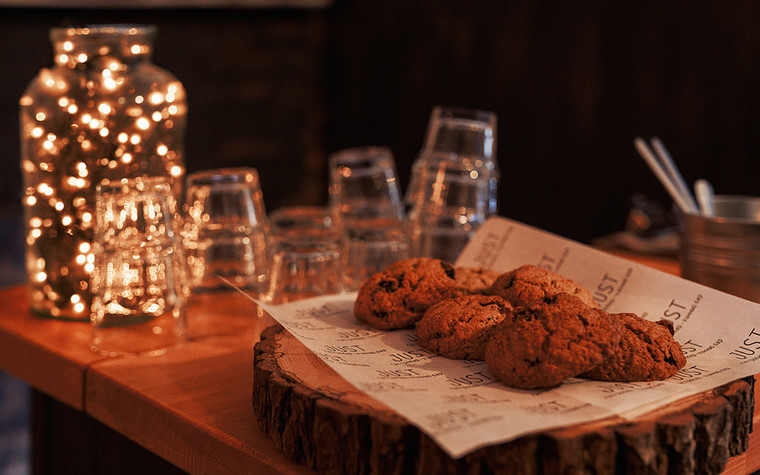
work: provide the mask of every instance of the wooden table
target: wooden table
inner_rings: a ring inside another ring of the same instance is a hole
[[[236,292],[211,293],[193,297],[188,313],[191,341],[182,347],[155,357],[104,358],[89,351],[90,328],[87,323],[57,321],[33,316],[29,311],[24,287],[0,289],[0,368],[23,380],[54,403],[63,403],[64,408],[46,409],[51,403],[33,404],[33,408],[51,417],[65,416],[57,423],[33,422],[33,436],[57,440],[33,441],[33,449],[43,444],[42,454],[33,454],[34,464],[49,467],[56,463],[39,457],[59,455],[62,444],[79,453],[60,454],[68,467],[63,473],[75,472],[69,464],[100,467],[122,466],[121,471],[130,472],[123,466],[130,460],[107,460],[122,454],[131,458],[135,453],[128,449],[118,450],[112,446],[97,450],[103,443],[97,440],[81,441],[59,440],[61,436],[96,438],[104,434],[88,418],[105,425],[183,470],[192,473],[312,473],[307,467],[288,460],[258,428],[251,406],[253,363],[253,346],[263,328],[273,323],[271,319],[257,317],[255,304]],[[84,422],[76,420],[76,415],[82,415]],[[36,467],[34,471],[46,471],[44,467]]]
[[[137,358],[104,358],[89,352],[90,329],[87,323],[64,322],[36,317],[29,313],[24,287],[0,289],[0,368],[27,382],[47,403],[32,405],[42,416],[51,417],[61,412],[44,409],[51,404],[60,405],[69,414],[64,422],[71,425],[73,419],[84,419],[86,430],[76,430],[68,426],[50,429],[50,424],[37,418],[33,424],[35,437],[47,437],[42,456],[54,457],[58,446],[70,447],[73,438],[82,437],[76,445],[96,461],[87,461],[89,467],[119,467],[128,474],[130,462],[143,465],[144,459],[122,450],[125,460],[111,460],[120,453],[111,445],[103,448],[104,440],[111,442],[114,436],[104,437],[101,425],[183,470],[192,473],[311,473],[306,467],[286,459],[258,427],[251,407],[253,346],[263,329],[273,323],[267,316],[258,317],[254,303],[235,292],[209,293],[193,297],[188,314],[192,338],[189,343],[162,356]],[[760,469],[760,430],[751,435],[749,451],[729,460],[725,474],[745,474]],[[678,271],[674,264],[636,259],[668,271]],[[78,454],[57,454],[72,464]],[[38,455],[34,458],[37,465],[52,463]],[[757,412],[753,423],[760,423]]]

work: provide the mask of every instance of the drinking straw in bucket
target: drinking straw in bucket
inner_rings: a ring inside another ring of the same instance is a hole
[[[651,140],[656,154],[652,151],[644,140],[638,137],[634,140],[636,149],[652,170],[664,186],[679,207],[684,213],[691,214],[699,214],[699,210],[694,198],[685,183],[678,169],[669,154],[660,140],[656,137]]]
[[[711,183],[705,179],[700,179],[695,182],[695,191],[701,214],[708,217],[714,216],[714,192]]]

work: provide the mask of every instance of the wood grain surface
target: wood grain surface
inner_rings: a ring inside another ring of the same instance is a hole
[[[239,474],[268,473],[303,474],[312,470],[285,457],[258,427],[251,411],[251,383],[253,376],[253,346],[262,328],[273,323],[272,319],[256,317],[256,306],[241,296],[232,293],[210,294],[191,306],[189,314],[191,328],[196,327],[194,340],[161,356],[121,358],[101,362],[87,370],[85,405],[88,414],[189,473]],[[204,325],[215,333],[204,336],[199,332]]]
[[[194,296],[188,308],[190,340],[162,356],[105,358],[90,352],[89,345],[91,331],[88,323],[56,321],[33,316],[29,310],[24,286],[0,289],[0,369],[15,375],[37,389],[81,413],[89,415],[178,467],[190,473],[219,474],[281,473],[290,474],[314,473],[310,468],[286,458],[259,428],[251,410],[251,383],[253,376],[253,347],[262,329],[272,324],[251,301],[234,292],[212,292]],[[124,467],[139,474],[140,467]]]
[[[754,377],[736,381],[713,390],[681,400],[631,421],[612,418],[598,422],[542,432],[478,450],[460,459],[452,460],[431,439],[386,406],[354,388],[290,334],[277,325],[263,332],[254,354],[253,407],[261,428],[287,456],[324,473],[594,473],[721,473],[730,458],[747,451],[753,422],[754,394]]]
[[[104,358],[91,352],[89,346],[91,331],[89,323],[58,320],[36,316],[30,312],[25,285],[3,289],[0,293],[0,367],[34,387],[77,409],[82,410],[84,403],[84,375],[86,368]]]

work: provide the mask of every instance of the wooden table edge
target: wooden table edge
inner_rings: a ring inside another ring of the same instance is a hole
[[[209,360],[217,358],[224,363],[229,363],[230,376],[240,381],[247,391],[238,394],[236,407],[229,409],[237,422],[230,423],[230,414],[192,414],[180,403],[173,402],[186,396],[201,406],[209,402],[201,391],[184,393],[170,389],[167,395],[169,401],[161,400],[161,390],[152,385],[143,385],[131,377],[123,377],[126,373],[154,375],[160,370],[160,365],[171,365],[167,362],[173,355],[157,358],[155,367],[142,366],[146,361],[115,359],[99,362],[88,368],[86,376],[85,413],[183,470],[192,473],[276,473],[297,474],[314,473],[306,467],[287,458],[259,428],[251,408],[250,382],[253,375],[253,340],[247,335],[243,337],[226,337],[214,338],[188,343],[193,346],[184,354],[202,354],[205,348],[209,348]],[[229,351],[218,350],[218,345],[231,344]]]

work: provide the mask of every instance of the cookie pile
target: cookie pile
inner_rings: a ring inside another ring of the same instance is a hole
[[[492,374],[508,386],[525,389],[545,388],[559,385],[568,377],[582,377],[604,381],[649,381],[667,378],[684,366],[686,359],[679,344],[673,338],[673,327],[668,321],[652,322],[631,313],[611,314],[599,308],[589,291],[570,279],[531,265],[525,265],[505,273],[476,268],[456,267],[447,262],[429,258],[413,258],[396,262],[365,281],[359,290],[353,311],[357,319],[377,329],[389,330],[414,326],[419,345],[431,351],[452,359],[485,360]]]

